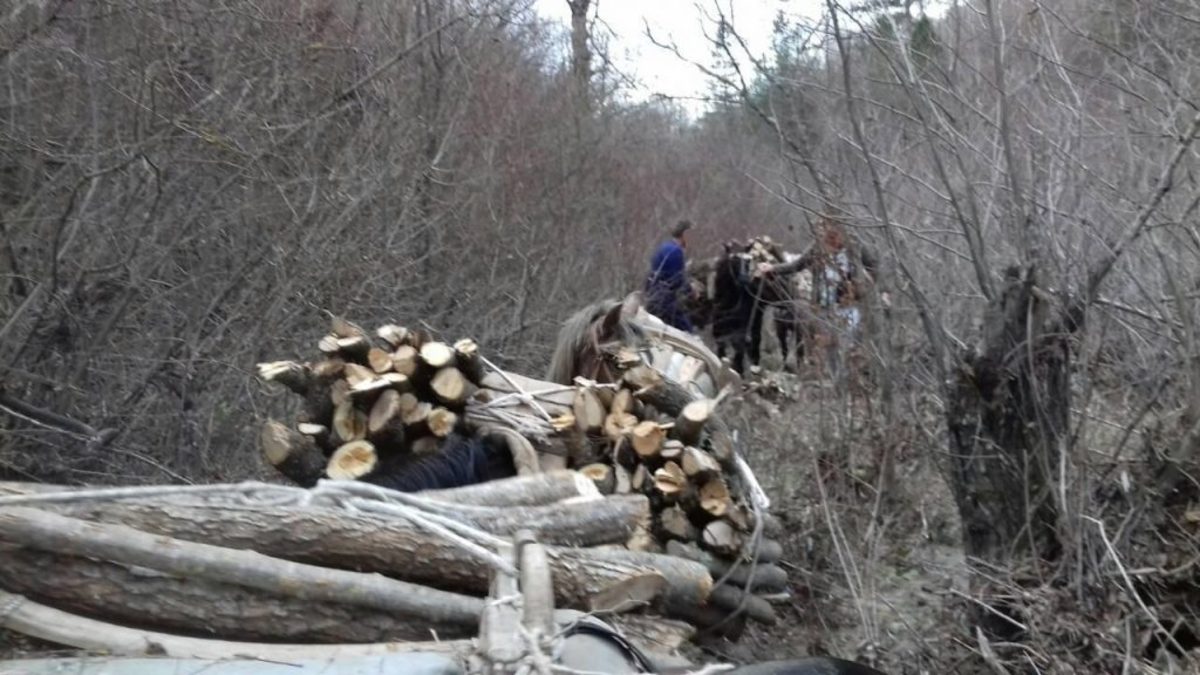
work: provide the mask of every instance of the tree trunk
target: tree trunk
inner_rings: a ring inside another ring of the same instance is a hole
[[[574,471],[559,470],[491,481],[467,487],[444,490],[424,491],[416,494],[421,496],[462,505],[493,506],[513,506],[549,504],[569,498],[599,496],[591,481]]]
[[[0,618],[0,627],[40,639],[81,649],[118,655],[218,659],[241,658],[290,663],[299,660],[323,660],[400,653],[423,652],[442,653],[464,662],[473,651],[473,641],[417,642],[401,642],[328,645],[238,642],[196,638],[130,628],[67,613],[0,590],[0,605],[9,608]]]
[[[152,535],[124,525],[93,523],[25,507],[11,507],[0,511],[0,539],[45,551],[91,557],[145,567],[172,574],[221,582],[234,579],[239,585],[302,600],[345,603],[436,622],[444,622],[470,627],[476,625],[484,607],[482,600],[374,575],[330,569],[273,558],[251,550],[239,550]]]
[[[588,42],[589,34],[587,20],[587,16],[591,0],[568,0],[572,18],[571,24],[572,30],[571,36],[572,52],[572,76],[577,109],[580,119],[590,112],[591,95],[590,90],[591,58]]]
[[[22,549],[0,548],[0,584],[7,590],[25,595],[37,601],[85,616],[153,630],[163,630],[209,638],[295,642],[352,643],[429,639],[431,629],[444,638],[473,636],[476,628],[397,618],[383,612],[345,604],[293,599],[235,585],[159,573],[151,570],[80,557]]]
[[[488,590],[489,567],[447,541],[401,520],[315,509],[263,506],[253,508],[147,502],[117,501],[105,503],[68,504],[45,507],[92,521],[122,524],[163,535],[239,549],[249,549],[298,562],[379,573],[448,590],[484,595]],[[548,547],[558,603],[565,607],[588,609],[592,596],[639,577],[657,574],[654,566],[643,559],[621,560],[606,555],[597,560],[588,549],[564,549]]]
[[[950,434],[949,477],[963,524],[965,554],[1007,567],[1012,558],[1054,559],[1061,549],[1056,528],[1057,509],[1053,494],[1057,468],[1068,429],[1070,405],[1070,322],[1059,321],[1037,289],[1033,271],[1009,269],[1007,286],[990,308],[985,319],[982,349],[964,357],[948,396],[947,421]]]

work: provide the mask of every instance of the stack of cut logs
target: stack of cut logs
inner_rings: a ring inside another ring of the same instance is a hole
[[[611,515],[627,525],[626,538],[615,542],[563,523],[555,527],[561,541],[584,545],[621,543],[627,550],[661,554],[701,564],[723,581],[715,593],[742,616],[769,623],[775,620],[770,600],[786,597],[787,576],[775,564],[782,552],[773,537],[778,527],[766,513],[757,518],[749,498],[748,476],[739,472],[731,436],[716,414],[717,400],[699,399],[663,377],[628,348],[614,354],[621,381],[605,384],[580,379],[570,388],[494,370],[470,338],[447,344],[424,332],[393,325],[382,326],[372,336],[354,324],[335,317],[331,332],[319,341],[320,359],[309,363],[283,361],[259,364],[260,377],[283,385],[303,398],[304,410],[294,428],[271,420],[262,429],[261,444],[265,459],[294,482],[308,487],[321,478],[360,479],[386,470],[393,460],[438,452],[438,441],[453,431],[471,435],[503,425],[522,413],[531,423],[508,428],[509,432],[535,430],[524,445],[542,451],[530,461],[509,441],[520,472],[573,468],[593,481]],[[740,629],[741,622],[725,620],[725,610],[686,612],[685,618],[706,627],[718,624],[725,629]],[[520,412],[497,418],[494,408],[503,400],[523,407]],[[536,433],[538,421],[545,424],[545,434]]]
[[[570,420],[574,424],[561,423],[564,433],[574,436],[568,440],[570,465],[594,481],[603,494],[644,494],[649,498],[654,515],[653,540],[644,546],[695,559],[705,556],[727,561],[737,560],[754,547],[748,546],[755,531],[755,518],[737,470],[731,437],[715,417],[716,400],[691,398],[681,388],[671,386],[656,371],[631,359],[617,359],[629,365],[618,386],[581,382],[576,387]],[[775,555],[760,543],[759,554]],[[760,519],[770,529],[768,517]]]
[[[317,344],[322,357],[314,362],[281,361],[258,364],[260,378],[283,385],[303,398],[305,408],[294,428],[272,421],[264,426],[260,441],[266,460],[286,476],[301,485],[313,485],[321,476],[339,480],[356,480],[403,457],[435,454],[441,441],[459,428],[468,399],[483,382],[484,372],[475,342],[466,338],[451,345],[432,339],[427,332],[388,325],[378,328],[375,341],[354,324],[335,317],[331,332]]]
[[[330,649],[302,651],[312,657],[409,650],[469,651],[470,645],[452,640],[476,636],[496,567],[462,541],[473,531],[474,541],[503,540],[529,530],[545,548],[557,608],[601,613],[652,649],[669,650],[691,637],[693,626],[716,612],[727,614],[741,602],[739,593],[713,592],[712,572],[703,562],[609,546],[623,543],[649,515],[646,497],[604,498],[577,472],[552,471],[446,490],[413,493],[398,501],[395,493],[362,483],[329,483],[309,489],[253,483],[218,486],[159,486],[94,490],[19,483],[0,484],[0,627],[62,644],[120,654],[153,653],[177,656],[245,656],[275,660],[298,658],[297,645],[339,645]],[[453,522],[458,538],[446,536],[436,525]],[[451,640],[442,644],[395,645],[394,642]],[[593,547],[579,547],[580,535]]]
[[[117,653],[144,651],[177,655],[251,655],[266,659],[413,649],[465,651],[487,609],[488,585],[505,563],[496,552],[520,532],[545,546],[556,608],[601,613],[648,649],[669,650],[697,634],[737,636],[749,619],[774,622],[771,601],[787,589],[772,521],[749,496],[758,488],[715,412],[717,400],[696,399],[629,352],[618,353],[619,383],[580,381],[565,387],[494,369],[471,340],[443,343],[426,333],[389,325],[371,333],[337,318],[315,361],[261,363],[260,376],[300,395],[304,410],[293,424],[267,421],[260,442],[266,460],[300,487],[258,484],[96,490],[0,483],[0,626],[56,642]],[[370,483],[380,472],[401,471],[414,456],[437,457],[444,438],[505,438],[518,476],[462,487],[403,494]],[[437,638],[446,643],[395,645]]]

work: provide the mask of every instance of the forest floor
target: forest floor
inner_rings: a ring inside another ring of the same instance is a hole
[[[863,660],[892,675],[951,672],[970,673],[961,663],[971,650],[962,619],[967,580],[954,501],[933,460],[937,455],[934,438],[911,429],[882,431],[880,421],[859,401],[851,401],[806,366],[797,374],[782,371],[777,351],[772,346],[764,356],[764,373],[750,378],[744,394],[729,403],[731,423],[745,435],[740,446],[772,501],[772,510],[784,522],[784,561],[793,583],[793,598],[777,607],[781,619],[775,627],[752,627],[739,642],[710,645],[709,656],[742,663],[820,655]],[[836,484],[817,468],[830,453],[849,457],[849,484]],[[881,496],[878,488],[878,465],[884,448],[891,449],[895,476]]]

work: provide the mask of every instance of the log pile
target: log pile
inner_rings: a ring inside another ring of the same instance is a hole
[[[554,471],[449,490],[404,494],[361,483],[327,482],[309,489],[255,483],[219,486],[173,486],[87,490],[7,483],[0,486],[0,604],[25,609],[0,614],[0,626],[72,645],[126,652],[135,641],[147,654],[164,645],[181,645],[173,655],[218,654],[227,640],[241,640],[225,655],[278,655],[272,643],[351,645],[474,638],[486,611],[488,590],[502,567],[495,552],[521,531],[543,543],[540,554],[553,582],[521,590],[528,598],[542,594],[558,608],[672,617],[682,620],[711,611],[712,575],[703,563],[614,547],[629,538],[630,524],[648,517],[648,500],[641,496],[605,497],[577,472]],[[87,635],[71,636],[62,626],[88,626]],[[595,546],[576,544],[581,531]],[[720,599],[731,609],[736,599]]]
[[[771,519],[753,508],[746,473],[737,466],[731,435],[717,417],[718,398],[699,398],[665,370],[629,350],[617,350],[610,358],[622,376],[619,382],[603,384],[579,378],[569,388],[494,369],[473,340],[437,341],[426,332],[388,324],[371,333],[335,317],[329,334],[319,341],[320,358],[304,363],[285,361],[259,364],[260,377],[286,387],[300,396],[305,409],[294,428],[270,420],[263,428],[262,449],[267,461],[300,485],[313,485],[319,478],[368,479],[411,456],[438,452],[438,440],[454,431],[470,435],[504,430],[519,470],[570,468],[589,478],[628,527],[624,548],[710,562],[726,591],[738,596],[738,616],[773,623],[775,614],[766,600],[786,591],[786,578],[775,564],[779,555]],[[704,627],[717,623],[727,632],[739,632],[743,621],[711,620],[694,613],[687,617]],[[649,506],[640,523],[619,510],[640,497]],[[564,523],[556,531],[542,530],[559,543],[576,525]],[[575,531],[575,544],[597,544],[587,532]],[[708,369],[696,366],[680,376],[685,383]],[[664,365],[680,360],[667,341]],[[739,575],[726,575],[731,568],[742,569]],[[741,593],[749,587],[762,596]]]
[[[258,373],[261,379],[282,385],[302,398],[302,410],[294,426],[271,421],[262,428],[260,443],[266,461],[302,487],[314,485],[319,479],[356,480],[412,458],[436,453],[443,440],[462,427],[467,402],[485,383],[485,371],[476,344],[467,338],[451,345],[434,339],[428,332],[391,325],[380,326],[372,335],[353,323],[334,317],[330,332],[317,342],[319,357],[307,362],[286,360],[258,364]]]
[[[259,377],[297,394],[301,411],[291,424],[267,419],[259,435],[262,457],[297,487],[256,483],[210,486],[82,489],[0,482],[0,607],[21,606],[23,611],[0,612],[0,626],[68,644],[123,653],[160,650],[176,655],[250,654],[275,659],[289,647],[331,646],[321,654],[396,651],[397,644],[449,639],[431,650],[462,652],[483,624],[506,620],[486,598],[510,582],[514,536],[537,542],[535,561],[551,575],[544,588],[520,588],[527,601],[591,613],[600,612],[642,639],[670,642],[645,648],[672,648],[698,633],[736,638],[748,619],[769,623],[776,619],[770,602],[787,589],[772,521],[753,497],[757,486],[716,413],[719,398],[696,398],[633,355],[619,362],[621,380],[608,385],[580,379],[570,386],[547,383],[496,369],[472,340],[439,341],[426,332],[387,324],[372,333],[336,318],[312,360],[260,363]],[[396,492],[374,479],[406,470],[418,458],[451,456],[448,438],[499,439],[507,449],[515,476],[451,489]]]
[[[731,436],[717,416],[718,399],[695,398],[647,364],[630,362],[619,383],[606,385],[577,379],[570,425],[560,422],[569,452],[568,465],[593,481],[602,495],[643,495],[648,499],[653,517],[649,538],[627,542],[629,548],[661,553],[704,564],[719,584],[713,597],[728,593],[737,598],[740,610],[749,618],[771,624],[776,618],[769,602],[787,590],[786,574],[777,565],[782,549],[770,538],[778,534],[778,524],[750,500],[752,478],[735,455]],[[691,619],[705,628],[713,623],[695,615]]]

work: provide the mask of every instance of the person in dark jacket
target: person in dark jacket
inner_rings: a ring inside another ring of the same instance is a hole
[[[682,300],[690,291],[686,270],[687,266],[686,251],[686,233],[693,226],[690,221],[682,220],[671,230],[671,238],[659,245],[651,258],[651,268],[645,283],[646,309],[667,324],[690,333],[695,331],[692,323],[683,308]]]

